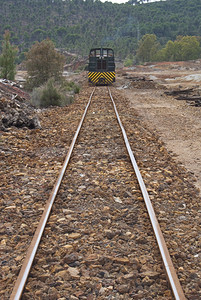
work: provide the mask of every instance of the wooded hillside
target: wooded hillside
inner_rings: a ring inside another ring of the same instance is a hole
[[[103,3],[98,0],[13,0],[0,0],[0,40],[2,40],[5,30],[9,29],[11,33],[11,42],[18,46],[20,52],[26,51],[35,41],[41,41],[48,37],[55,42],[56,47],[63,48],[83,55],[87,55],[90,48],[98,46],[108,46],[114,48],[116,55],[123,58],[129,54],[135,52],[139,40],[144,34],[151,33],[155,34],[163,47],[168,40],[175,40],[178,35],[192,35],[199,36],[201,31],[201,0],[169,0],[161,2],[134,5],[130,4],[113,4],[110,2]]]

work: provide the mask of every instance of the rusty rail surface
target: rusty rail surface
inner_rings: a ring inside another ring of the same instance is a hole
[[[114,101],[109,87],[108,88],[109,94],[114,108],[119,125],[121,129],[124,140],[128,153],[140,187],[145,203],[155,235],[165,268],[172,291],[176,300],[182,300],[186,299],[182,289],[174,267],[167,247],[159,224],[157,219],[148,193],[142,177],[128,140],[127,135],[121,121]]]
[[[72,141],[68,152],[61,170],[55,184],[48,200],[45,206],[44,211],[40,220],[39,223],[27,252],[26,256],[23,263],[19,274],[10,297],[10,300],[16,300],[20,299],[31,268],[37,250],[43,233],[45,227],[55,199],[62,181],[65,172],[67,167],[74,147],[82,125],[95,90],[94,88],[90,96],[89,100],[82,117],[75,134]]]

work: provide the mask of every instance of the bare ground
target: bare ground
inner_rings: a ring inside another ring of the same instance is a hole
[[[175,160],[181,163],[195,176],[196,180],[195,184],[201,191],[201,107],[190,106],[185,100],[179,101],[172,96],[166,96],[164,93],[166,89],[188,88],[193,87],[199,91],[201,80],[201,61],[194,62],[160,63],[153,65],[143,66],[139,66],[130,70],[122,70],[117,78],[116,87],[122,89],[125,96],[130,100],[131,106],[135,108],[140,116],[149,128],[155,131],[166,145],[168,150],[172,152],[175,157]],[[148,79],[153,79],[153,84],[147,89],[146,82],[139,87],[139,84],[133,84],[125,77],[136,77],[144,76]],[[126,71],[127,76],[124,75]]]

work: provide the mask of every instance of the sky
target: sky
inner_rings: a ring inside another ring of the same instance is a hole
[[[114,3],[120,3],[118,4],[122,3],[125,3],[129,1],[130,0],[101,0],[101,2],[105,2],[106,1]],[[161,0],[150,0],[149,0],[149,4],[151,2],[156,2]],[[165,0],[162,0],[163,1]]]

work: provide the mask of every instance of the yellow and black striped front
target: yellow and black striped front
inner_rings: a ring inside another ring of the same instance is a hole
[[[104,84],[102,85],[113,84],[111,83],[115,82],[115,72],[89,72],[88,75],[88,81],[94,84]]]

